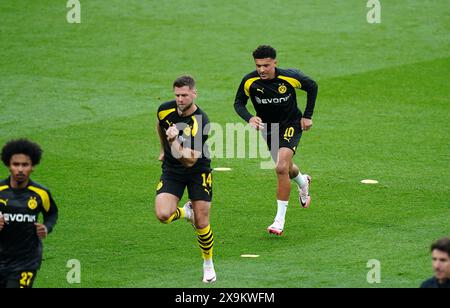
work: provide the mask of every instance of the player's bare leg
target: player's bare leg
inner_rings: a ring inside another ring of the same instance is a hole
[[[156,217],[163,223],[167,224],[184,216],[182,209],[178,208],[179,199],[177,196],[167,193],[161,193],[156,196],[155,207]]]
[[[283,201],[288,201],[289,199],[291,189],[289,173],[290,168],[292,163],[293,153],[292,149],[285,148],[281,148],[278,153],[278,158],[276,164],[276,168],[275,168],[278,180],[277,199]]]
[[[210,225],[209,212],[210,214],[211,203],[206,201],[192,201],[192,206],[194,214],[195,228],[197,233],[199,246],[202,252],[202,256],[204,260],[203,270],[204,268],[203,282],[208,283],[212,283],[216,281],[216,275],[213,262],[213,256],[214,236]]]
[[[210,214],[211,202],[203,201],[191,201],[193,210],[194,211],[195,227],[198,229],[202,229],[207,227],[210,223],[210,217],[209,219]]]
[[[290,179],[293,179],[297,177],[300,173],[299,167],[293,163],[292,159],[291,162],[289,170],[289,175]]]
[[[272,225],[267,228],[268,232],[273,234],[280,235],[283,233],[286,212],[287,210],[291,189],[290,178],[290,170],[292,166],[293,151],[288,148],[282,148],[278,150],[278,155],[275,168],[277,175],[278,180],[277,197],[277,214],[274,221]]]

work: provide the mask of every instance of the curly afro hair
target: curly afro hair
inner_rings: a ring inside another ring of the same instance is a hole
[[[30,157],[33,166],[38,165],[41,159],[43,151],[39,145],[30,141],[26,139],[18,139],[16,140],[12,140],[5,144],[2,150],[1,154],[1,158],[5,166],[9,166],[12,156],[18,154],[23,154]]]

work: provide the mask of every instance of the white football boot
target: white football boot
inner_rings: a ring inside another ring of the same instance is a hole
[[[275,220],[273,224],[268,227],[267,230],[270,234],[274,234],[280,236],[282,235],[284,227],[284,221],[276,220]]]
[[[208,266],[204,265],[203,270],[204,271],[203,280],[204,283],[212,283],[216,282],[216,274],[213,264],[212,266]]]
[[[183,208],[185,213],[185,217],[184,217],[186,220],[194,225],[195,224],[194,213],[192,208],[192,204],[190,200],[183,206]]]
[[[309,207],[311,202],[311,198],[309,192],[309,187],[311,182],[311,178],[310,176],[305,174],[306,175],[303,175],[304,180],[304,184],[302,186],[298,188],[299,192],[299,199],[300,203],[303,208],[307,208]]]

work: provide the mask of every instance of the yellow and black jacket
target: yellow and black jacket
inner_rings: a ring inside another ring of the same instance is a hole
[[[299,121],[303,117],[311,119],[313,114],[318,90],[316,82],[296,69],[282,69],[276,68],[276,74],[274,79],[268,80],[262,80],[256,70],[245,76],[242,81],[237,92],[234,105],[237,112],[247,123],[252,116],[247,110],[246,105],[249,98],[251,99],[258,117],[262,119],[264,123],[279,123],[281,127],[285,127],[294,122]],[[307,101],[304,114],[300,111],[297,104],[296,89],[300,89],[307,92]]]
[[[23,189],[15,189],[10,187],[10,178],[0,181],[0,210],[6,222],[3,229],[0,232],[0,273],[10,273],[25,270],[35,270],[39,269],[42,258],[42,243],[36,233],[36,228],[35,224],[38,223],[38,215],[42,213],[45,226],[50,234],[58,219],[58,210],[49,190],[30,180],[28,186]]]

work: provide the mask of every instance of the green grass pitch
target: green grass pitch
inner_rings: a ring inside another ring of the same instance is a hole
[[[269,43],[279,50],[279,67],[297,67],[320,83],[312,131],[304,134],[295,162],[313,176],[311,209],[299,209],[295,193],[290,200],[285,235],[278,238],[265,233],[276,212],[275,198],[276,178],[273,170],[260,170],[258,159],[215,159],[212,167],[231,167],[233,172],[215,174],[212,225],[216,237],[215,260],[218,280],[214,287],[416,287],[432,274],[429,246],[434,239],[450,234],[450,99],[449,90],[450,46],[448,1],[381,1],[381,24],[368,24],[366,1],[267,1],[253,0],[139,1],[81,1],[81,24],[68,24],[66,1],[7,1],[0,2],[0,143],[19,137],[27,137],[43,145],[46,155],[32,178],[51,188],[60,210],[60,219],[55,231],[45,242],[45,260],[35,283],[35,287],[201,287],[202,262],[192,227],[181,221],[168,226],[160,224],[154,216],[154,191],[159,179],[158,142],[155,132],[156,109],[162,102],[172,99],[171,82],[181,73],[191,73],[197,78],[199,93],[198,103],[214,123],[242,122],[233,109],[234,96],[242,76],[254,69],[251,52],[258,44]],[[67,284],[67,264],[71,258],[81,261],[81,284]],[[370,259],[381,261],[381,284],[369,284],[366,279]],[[378,179],[379,185],[361,185],[360,179]],[[258,259],[242,259],[240,254],[259,254]],[[7,168],[0,168],[1,178],[8,176]],[[300,92],[299,101],[304,109],[305,95]]]

